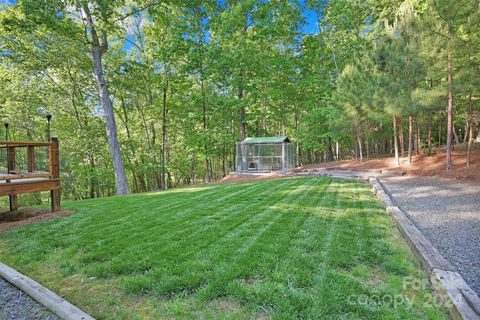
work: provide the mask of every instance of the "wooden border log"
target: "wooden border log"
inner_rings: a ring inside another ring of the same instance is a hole
[[[452,318],[456,320],[480,320],[480,299],[459,274],[455,271],[453,267],[424,236],[410,220],[404,212],[396,205],[395,201],[391,198],[383,184],[375,177],[370,177],[368,180],[372,186],[374,192],[379,198],[383,202],[391,203],[391,207],[385,207],[392,217],[401,233],[404,237],[414,253],[430,276],[430,280],[436,293],[444,302]],[[385,201],[385,197],[389,197],[389,201]]]
[[[23,291],[35,300],[55,314],[63,320],[95,320],[95,319],[69,302],[30,278],[20,273],[6,265],[0,262],[0,276],[13,285]]]

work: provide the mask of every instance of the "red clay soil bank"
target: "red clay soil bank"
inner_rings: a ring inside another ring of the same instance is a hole
[[[304,168],[309,169],[335,167],[364,169],[379,169],[386,170],[405,171],[410,176],[436,176],[444,178],[473,181],[480,183],[480,150],[473,150],[469,168],[466,168],[466,152],[463,150],[456,150],[452,152],[452,169],[446,172],[445,155],[445,150],[439,150],[430,156],[422,155],[416,155],[412,157],[412,165],[408,166],[406,158],[401,158],[401,166],[396,166],[393,157],[384,157],[367,160],[362,163],[356,160],[337,161],[319,164],[306,165]]]
[[[49,209],[27,208],[23,208],[16,211],[11,212],[7,210],[0,210],[0,232],[7,230],[11,228],[23,225],[30,224],[63,216],[69,215],[73,213],[72,211],[61,211],[53,213],[52,214]]]

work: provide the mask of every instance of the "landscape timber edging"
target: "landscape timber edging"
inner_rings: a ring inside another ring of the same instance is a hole
[[[27,294],[32,298],[63,320],[95,320],[95,319],[53,292],[43,286],[32,279],[22,274],[8,266],[0,262],[0,277],[4,279]]]
[[[459,273],[456,272],[452,266],[424,236],[395,202],[390,196],[385,186],[375,177],[370,177],[368,180],[373,187],[373,191],[385,206],[388,213],[390,213],[398,228],[429,275],[433,287],[438,296],[442,299],[448,308],[452,318],[456,320],[480,320],[480,299],[477,295],[468,285]]]

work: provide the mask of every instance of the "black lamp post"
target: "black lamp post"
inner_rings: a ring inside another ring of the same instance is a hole
[[[51,139],[51,122],[52,116],[49,112],[46,116],[47,122],[47,141],[50,141]]]
[[[5,136],[5,140],[8,141],[9,139],[9,125],[8,123],[4,123],[5,129],[6,129]]]

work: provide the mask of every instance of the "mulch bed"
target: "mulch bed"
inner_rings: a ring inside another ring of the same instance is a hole
[[[73,211],[62,211],[51,213],[50,209],[30,208],[21,208],[16,211],[12,212],[4,209],[0,211],[0,232],[19,226],[36,223],[42,221],[56,218],[73,214]]]

